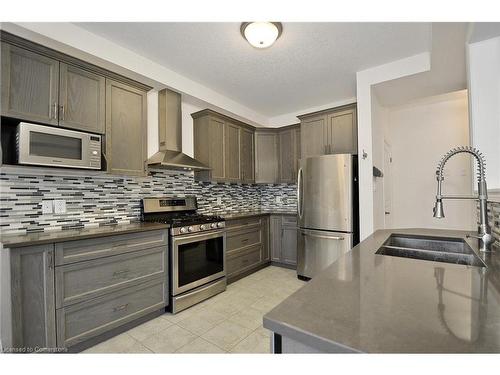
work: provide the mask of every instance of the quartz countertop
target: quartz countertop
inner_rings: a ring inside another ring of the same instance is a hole
[[[264,327],[277,333],[324,352],[413,353],[468,353],[489,352],[500,353],[500,248],[489,254],[479,254],[477,240],[465,239],[466,231],[415,229],[396,230],[380,230],[371,235],[264,316]],[[486,268],[374,254],[391,234],[409,234],[442,237],[463,238],[486,264]]]
[[[148,223],[136,222],[138,223],[121,224],[107,225],[96,227],[76,229],[61,230],[12,235],[3,235],[0,242],[3,248],[12,248],[45,244],[85,239],[102,237],[121,234],[166,229],[170,228],[169,224]]]
[[[294,216],[298,213],[294,210],[257,210],[253,211],[247,211],[233,212],[225,214],[218,214],[222,217],[227,220],[244,218],[260,216],[269,215],[292,215]]]

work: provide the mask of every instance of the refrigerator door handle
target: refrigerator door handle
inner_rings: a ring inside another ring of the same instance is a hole
[[[302,218],[303,214],[303,171],[300,167],[297,176],[297,206],[298,214],[299,218]]]
[[[300,233],[305,236],[306,235],[317,238],[327,239],[336,240],[344,240],[345,238],[341,236],[330,236],[323,234],[316,234],[315,232],[307,230],[300,230]]]

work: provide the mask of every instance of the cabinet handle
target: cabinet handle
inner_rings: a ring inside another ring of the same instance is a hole
[[[53,251],[49,251],[47,254],[47,258],[48,266],[49,269],[53,269],[54,265],[53,263],[54,263]]]
[[[49,112],[50,110],[50,118],[52,119],[56,119],[57,121],[57,104],[55,101],[50,107]]]
[[[124,270],[116,271],[113,273],[113,277],[118,277],[126,274],[130,272],[129,268]]]
[[[113,312],[116,312],[124,310],[129,306],[129,303],[128,303],[121,305],[113,308]]]
[[[65,107],[64,105],[60,105],[60,120],[64,120],[65,116]]]

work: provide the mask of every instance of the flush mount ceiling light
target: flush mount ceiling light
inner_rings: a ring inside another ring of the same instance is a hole
[[[280,36],[282,32],[282,24],[279,22],[245,22],[241,24],[240,30],[242,35],[253,47],[261,49],[270,47]]]

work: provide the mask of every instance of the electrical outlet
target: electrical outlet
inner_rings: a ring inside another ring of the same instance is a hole
[[[41,204],[42,208],[42,214],[52,214],[53,212],[53,201],[51,200],[43,200]]]
[[[54,200],[54,213],[59,214],[67,213],[66,212],[66,201],[64,200]]]
[[[280,196],[276,196],[276,203],[279,204],[281,203],[281,197]]]
[[[220,197],[217,197],[217,199],[216,203],[217,205],[221,205],[222,203],[222,197],[218,196]]]

